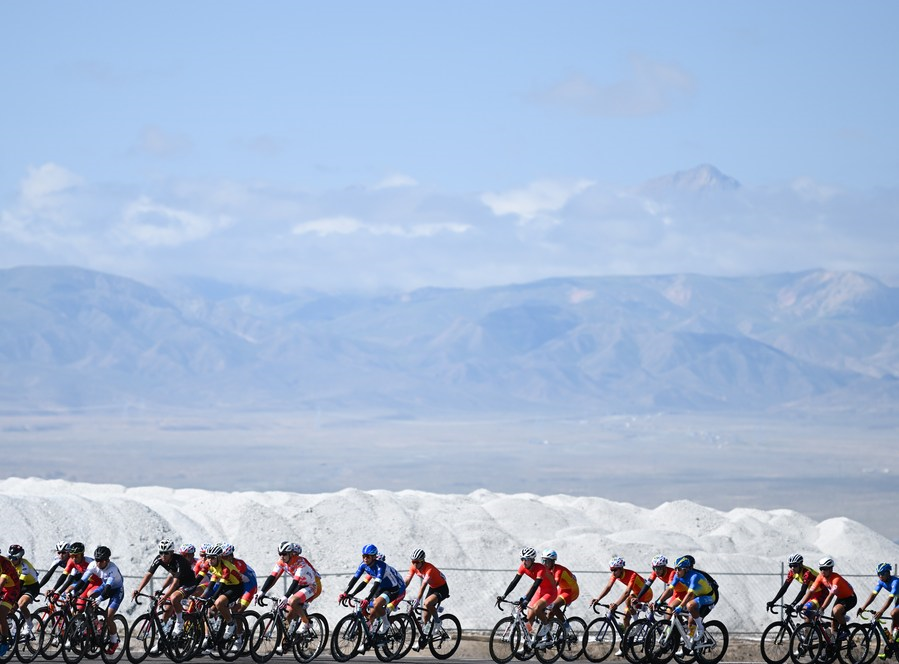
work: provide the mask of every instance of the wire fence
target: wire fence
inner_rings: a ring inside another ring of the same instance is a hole
[[[737,638],[750,638],[760,635],[765,626],[777,618],[766,611],[765,604],[773,598],[782,584],[787,570],[784,564],[778,572],[741,572],[708,570],[719,584],[720,599],[712,614],[713,618],[725,624],[731,635]],[[516,573],[513,569],[460,569],[441,567],[448,580],[451,596],[444,604],[444,609],[458,617],[466,633],[488,633],[502,615],[495,607],[496,596],[504,591]],[[348,610],[337,603],[337,597],[346,587],[351,575],[346,572],[322,572],[323,593],[313,604],[314,611],[322,613],[332,625]],[[580,616],[588,622],[596,616],[590,607],[590,599],[598,595],[609,580],[609,572],[573,570],[579,580],[580,596],[569,609],[568,616]],[[841,573],[853,585],[860,604],[868,597],[876,582],[874,574]],[[129,594],[139,583],[142,576],[125,576],[126,599],[120,611],[130,618],[146,608],[133,605]],[[508,598],[512,599],[525,595],[532,581],[524,576]],[[625,588],[617,582],[602,602],[607,603],[619,598]],[[166,578],[161,570],[144,590],[149,593],[160,587]],[[800,584],[793,582],[782,600],[793,601],[800,589]],[[418,582],[413,580],[406,598],[413,598],[417,595]],[[285,592],[289,583],[283,577],[275,587]],[[658,580],[653,588],[656,599],[664,589]]]

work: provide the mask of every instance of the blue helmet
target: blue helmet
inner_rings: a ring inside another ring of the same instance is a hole
[[[376,556],[378,555],[378,551],[377,547],[373,544],[368,544],[362,547],[362,555],[369,555]]]
[[[885,562],[877,565],[876,571],[877,575],[886,574],[890,574],[892,569],[891,564]]]
[[[678,558],[675,564],[675,567],[681,569],[689,568],[693,566],[693,562],[691,560],[689,556],[682,556]]]

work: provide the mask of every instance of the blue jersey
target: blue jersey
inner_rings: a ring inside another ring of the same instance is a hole
[[[886,581],[879,580],[873,592],[875,595],[882,589],[887,590],[890,596],[899,596],[899,577],[892,576]]]
[[[387,591],[399,590],[401,591],[405,590],[405,583],[403,578],[396,569],[382,561],[375,561],[373,565],[368,565],[364,562],[360,564],[353,578],[357,579],[364,574],[368,574],[374,582],[380,583],[380,589]]]
[[[697,597],[713,594],[714,589],[703,574],[694,570],[689,570],[682,579],[679,575],[675,575],[669,585],[673,589],[680,584],[686,586],[688,590],[693,591],[693,595]]]

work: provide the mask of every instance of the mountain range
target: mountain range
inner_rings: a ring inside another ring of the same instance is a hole
[[[653,412],[827,413],[884,414],[894,413],[899,393],[899,290],[861,273],[820,271],[736,278],[693,275],[555,278],[531,283],[476,289],[425,289],[390,295],[283,293],[195,280],[153,286],[119,276],[72,267],[20,267],[0,270],[0,397],[7,413],[114,408],[127,405],[244,411],[375,410],[406,418],[436,413],[605,414]]]

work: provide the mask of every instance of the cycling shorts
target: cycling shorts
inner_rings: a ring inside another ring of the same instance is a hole
[[[537,592],[530,602],[529,607],[534,608],[541,600],[548,604],[554,602],[557,596],[557,592],[554,588],[552,591],[546,591],[544,592],[542,588],[538,588]]]
[[[40,583],[34,583],[23,586],[21,593],[21,597],[27,595],[33,600],[37,599],[40,594]]]
[[[239,601],[243,592],[243,585],[230,585],[232,586],[227,586],[222,590],[220,594],[226,597],[229,604]]]
[[[445,583],[441,586],[435,588],[433,587],[429,587],[426,599],[432,596],[437,596],[438,602],[441,602],[449,597],[450,595],[448,588],[448,584]]]
[[[322,590],[321,578],[316,578],[316,583],[313,585],[304,586],[292,595],[292,598],[297,598],[301,603],[305,604],[310,602],[318,596],[319,596]]]
[[[124,598],[124,586],[118,587],[107,587],[98,595],[94,595],[98,602],[105,600],[109,600],[106,608],[117,611]]]
[[[579,597],[579,588],[572,588],[570,589],[565,589],[560,591],[557,596],[556,603],[569,605]]]
[[[694,597],[694,601],[698,607],[713,606],[715,603],[715,599],[713,594]]]
[[[838,605],[843,606],[847,612],[857,605],[857,596],[854,594],[844,598],[837,598],[834,603],[834,608]]]
[[[397,587],[390,590],[381,592],[378,596],[384,599],[387,604],[391,604],[398,605],[399,601],[403,599],[405,595],[405,588]]]
[[[242,585],[243,593],[239,601],[241,606],[245,608],[250,605],[257,592],[257,583],[254,579]]]

